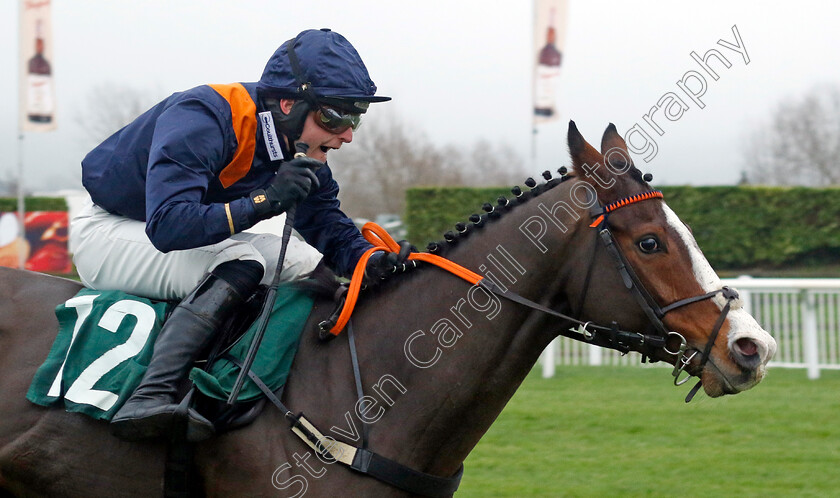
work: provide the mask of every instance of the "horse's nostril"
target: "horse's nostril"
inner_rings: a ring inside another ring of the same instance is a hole
[[[750,357],[758,354],[758,347],[756,343],[752,340],[748,338],[740,338],[734,344],[736,352],[746,357]]]

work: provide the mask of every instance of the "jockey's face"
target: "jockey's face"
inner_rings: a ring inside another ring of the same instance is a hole
[[[310,157],[322,162],[326,162],[328,152],[333,149],[338,149],[345,143],[350,143],[353,138],[353,131],[351,127],[340,133],[332,133],[317,124],[314,120],[314,112],[310,111],[304,123],[304,126],[298,142],[306,143],[309,147],[307,154]],[[294,100],[282,99],[280,102],[281,108],[284,113],[288,113],[291,109]]]

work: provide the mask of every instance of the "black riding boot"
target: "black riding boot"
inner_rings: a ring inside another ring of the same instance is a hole
[[[180,407],[175,401],[179,383],[185,378],[198,354],[208,346],[230,313],[246,296],[214,272],[206,276],[202,281],[173,311],[163,327],[155,343],[151,361],[139,386],[112,419],[111,426],[112,433],[122,439],[132,441],[169,436],[177,420],[176,410]],[[211,422],[190,407],[188,414],[188,438],[192,441],[207,439],[215,433]],[[243,263],[239,261],[226,264]]]

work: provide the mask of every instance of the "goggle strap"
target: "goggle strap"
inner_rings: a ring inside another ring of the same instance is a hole
[[[303,72],[300,66],[299,60],[296,55],[294,48],[297,38],[295,37],[288,41],[287,51],[292,71],[299,85],[298,93],[301,93],[304,99],[313,109],[318,106],[317,99],[310,82],[305,82],[303,76]]]

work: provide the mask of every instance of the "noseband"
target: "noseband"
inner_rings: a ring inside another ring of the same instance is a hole
[[[675,385],[682,385],[690,379],[691,374],[680,381],[680,376],[700,353],[697,377],[702,372],[710,358],[711,351],[733,302],[739,297],[735,290],[726,286],[704,294],[678,300],[665,306],[660,306],[646,288],[623,254],[610,229],[608,222],[609,214],[620,208],[649,199],[663,199],[663,193],[654,190],[620,199],[605,206],[594,206],[590,213],[594,220],[590,227],[597,229],[598,235],[615,264],[624,285],[634,297],[657,334],[645,334],[620,330],[616,321],[608,327],[586,322],[545,307],[508,290],[503,290],[488,279],[482,280],[477,284],[502,297],[529,307],[578,324],[577,328],[561,331],[559,335],[613,349],[623,353],[634,351],[641,353],[643,363],[659,349],[676,357],[673,375]],[[689,346],[683,334],[669,330],[662,321],[667,313],[685,306],[715,297],[719,292],[726,301],[702,351]],[[589,289],[595,260],[593,255],[586,275],[581,299],[575,316],[580,316],[582,307]],[[690,402],[702,384],[702,379],[691,390],[685,399]],[[676,351],[669,350],[667,342],[673,338],[680,340]]]

